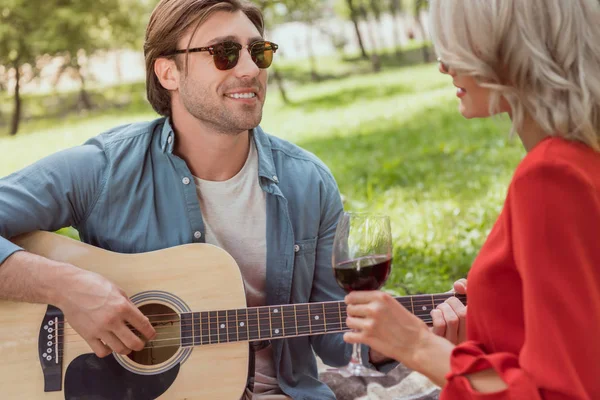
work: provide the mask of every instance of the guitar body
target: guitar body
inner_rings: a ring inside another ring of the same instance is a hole
[[[167,317],[157,330],[164,338],[164,346],[142,351],[132,357],[113,355],[100,359],[95,356],[85,341],[64,321],[64,329],[58,337],[56,328],[63,326],[60,310],[45,305],[0,301],[0,397],[4,399],[129,399],[133,400],[166,399],[188,399],[235,400],[240,398],[246,385],[249,356],[248,342],[213,344],[206,346],[180,346],[186,339],[181,337],[183,320],[174,322]],[[179,315],[193,311],[240,309],[247,307],[243,283],[237,264],[225,250],[206,244],[192,244],[141,254],[119,254],[103,250],[53,233],[36,232],[16,238],[15,242],[30,252],[58,261],[66,262],[97,273],[116,283],[147,316],[166,315]]]

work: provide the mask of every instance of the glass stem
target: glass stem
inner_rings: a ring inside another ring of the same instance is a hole
[[[350,364],[355,364],[362,365],[361,349],[361,345],[357,343],[356,343],[354,344],[353,345],[353,349]]]

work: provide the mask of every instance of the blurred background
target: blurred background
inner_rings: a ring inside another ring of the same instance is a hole
[[[331,169],[338,182],[348,210],[382,212],[391,216],[394,245],[393,271],[385,289],[400,295],[448,291],[456,278],[464,277],[500,210],[513,169],[524,155],[521,144],[508,138],[509,122],[503,118],[466,121],[460,114],[451,79],[437,72],[436,57],[429,38],[426,0],[258,0],[266,16],[267,38],[281,45],[269,74],[270,88],[261,125],[267,132],[294,142],[319,156]],[[76,145],[116,125],[157,118],[145,98],[145,73],[142,46],[146,23],[158,0],[0,0],[0,176],[5,176],[53,152]],[[72,228],[61,232],[76,237]]]

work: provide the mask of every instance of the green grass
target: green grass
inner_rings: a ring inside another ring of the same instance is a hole
[[[317,84],[296,84],[289,94],[293,104],[283,105],[273,85],[267,100],[262,126],[269,132],[298,144],[319,156],[331,168],[346,199],[346,209],[385,212],[391,216],[395,248],[393,270],[385,288],[400,294],[447,291],[455,278],[464,277],[500,210],[513,169],[524,155],[521,144],[508,140],[509,123],[505,120],[465,120],[458,112],[454,89],[448,78],[437,73],[435,65],[399,67],[386,67],[381,74],[341,75]],[[131,107],[63,120],[49,119],[52,128],[43,128],[40,121],[24,125],[25,133],[13,138],[0,138],[0,176],[7,174],[57,150],[82,143],[85,139],[118,124],[155,117],[149,106],[134,100]]]

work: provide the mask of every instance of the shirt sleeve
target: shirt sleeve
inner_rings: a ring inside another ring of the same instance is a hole
[[[597,338],[600,326],[600,247],[597,242],[600,237],[600,201],[597,190],[583,173],[566,164],[555,162],[546,162],[533,166],[514,178],[507,200],[514,259],[520,279],[523,301],[525,341],[519,354],[500,353],[488,354],[482,343],[466,342],[456,347],[451,355],[451,369],[440,399],[583,399],[600,398],[600,389],[597,382],[599,374],[600,342]],[[482,394],[473,390],[465,375],[492,367],[508,385],[508,389],[495,394]]]
[[[0,264],[13,253],[22,249],[14,244],[9,239],[17,235],[37,230],[54,231],[67,226],[74,226],[84,221],[92,208],[104,183],[107,163],[103,147],[97,144],[88,144],[61,151],[44,158],[33,164],[19,171],[0,179]]]

